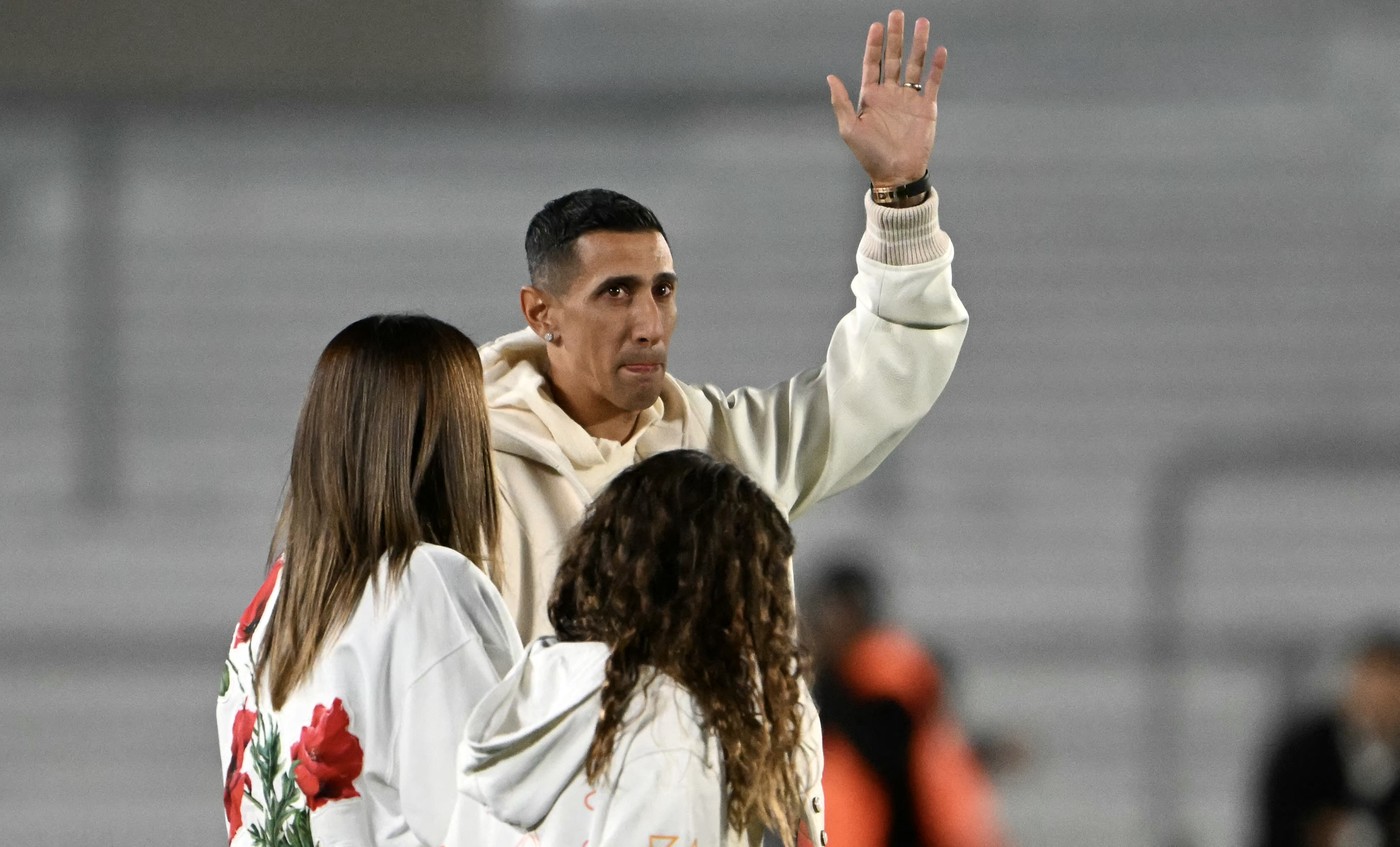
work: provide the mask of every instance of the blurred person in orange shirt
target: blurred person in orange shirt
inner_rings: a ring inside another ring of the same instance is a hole
[[[832,844],[842,847],[1004,847],[1008,844],[997,818],[993,788],[983,765],[946,701],[941,671],[931,655],[910,634],[880,622],[878,587],[872,572],[857,559],[844,558],[824,568],[806,606],[808,634],[815,660],[816,680],[813,690],[822,718],[825,761],[826,826]]]

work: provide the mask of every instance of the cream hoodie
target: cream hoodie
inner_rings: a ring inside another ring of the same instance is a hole
[[[726,826],[723,758],[715,738],[701,729],[701,713],[693,698],[670,677],[653,673],[634,694],[618,735],[607,775],[595,786],[588,785],[583,768],[599,715],[608,647],[597,642],[560,643],[546,637],[533,643],[520,663],[486,696],[467,722],[459,754],[458,795],[445,847],[562,847],[632,845],[639,847],[759,847],[763,831],[737,832]],[[820,790],[814,769],[809,767],[804,823],[821,843]],[[804,733],[803,757],[819,756],[815,734]],[[803,713],[810,723],[815,717],[810,706]]]
[[[866,478],[925,415],[949,379],[965,334],[967,315],[951,284],[952,245],[938,224],[936,194],[918,208],[892,209],[876,206],[866,194],[867,225],[856,259],[855,307],[837,324],[824,363],[767,389],[743,388],[727,394],[710,385],[690,386],[668,375],[658,402],[642,416],[634,436],[623,444],[593,438],[553,402],[543,370],[547,367],[544,343],[528,330],[504,336],[482,350],[502,511],[502,560],[506,573],[503,594],[525,641],[550,632],[545,610],[565,537],[603,486],[620,470],[655,453],[682,448],[702,449],[734,464],[758,482],[790,517]]]

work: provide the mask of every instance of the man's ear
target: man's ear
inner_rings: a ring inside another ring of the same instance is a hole
[[[529,327],[542,338],[552,329],[549,321],[553,297],[547,292],[530,284],[520,288],[520,304],[522,313]]]

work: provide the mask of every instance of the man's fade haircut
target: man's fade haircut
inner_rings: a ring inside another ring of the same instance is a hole
[[[666,233],[654,213],[644,205],[620,193],[608,189],[594,188],[572,192],[549,202],[532,218],[528,226],[525,241],[526,258],[532,286],[556,293],[564,293],[566,274],[560,272],[567,269],[575,259],[575,242],[580,237],[593,231],[636,232],[656,232],[666,239]]]

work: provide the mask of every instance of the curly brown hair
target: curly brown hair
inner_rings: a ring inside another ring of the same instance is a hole
[[[734,467],[694,450],[660,453],[620,473],[594,503],[568,542],[549,603],[549,618],[561,641],[601,641],[611,648],[602,691],[602,709],[586,761],[587,779],[596,784],[607,769],[630,697],[655,672],[666,674],[687,689],[699,705],[704,729],[717,737],[724,759],[729,824],[739,830],[761,823],[793,844],[802,797],[797,760],[800,738],[799,680],[807,662],[796,640],[796,617],[788,567],[795,543],[785,517],[758,485]]]

